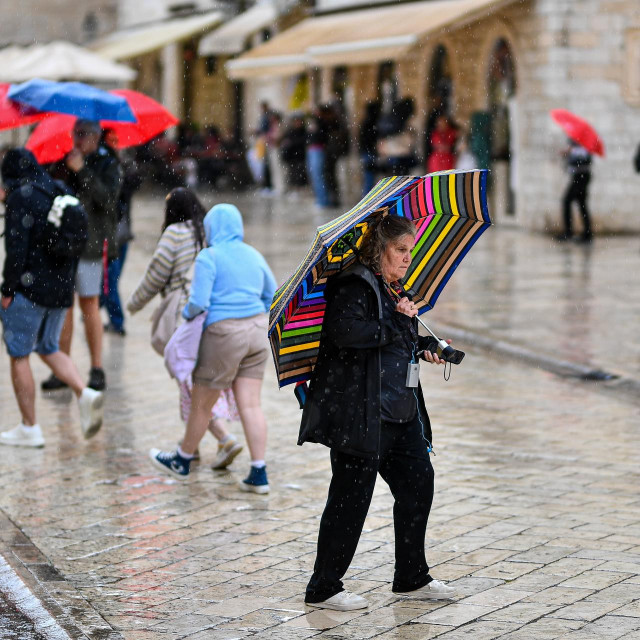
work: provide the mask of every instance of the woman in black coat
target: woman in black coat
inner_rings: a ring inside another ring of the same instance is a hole
[[[304,409],[298,444],[313,442],[324,444],[331,449],[332,478],[327,503],[321,520],[314,573],[307,587],[305,602],[311,606],[339,610],[364,609],[368,603],[364,598],[343,590],[342,579],[354,555],[371,500],[378,472],[387,483],[395,499],[394,512],[396,563],[392,592],[400,594],[436,599],[450,598],[456,590],[430,577],[424,550],[425,533],[433,496],[433,470],[428,456],[431,449],[431,428],[418,379],[409,380],[408,369],[421,357],[428,362],[441,365],[444,361],[428,350],[434,347],[434,339],[417,335],[416,307],[399,284],[410,265],[416,227],[407,219],[394,215],[385,215],[372,224],[363,241],[358,262],[328,281],[325,296],[327,303],[319,354]]]

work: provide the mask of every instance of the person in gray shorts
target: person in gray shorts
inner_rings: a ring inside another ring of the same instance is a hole
[[[51,172],[52,176],[63,181],[79,198],[88,214],[89,240],[79,262],[75,285],[84,322],[85,334],[90,353],[91,363],[88,386],[98,390],[106,389],[106,380],[102,364],[103,328],[99,305],[99,297],[103,287],[104,272],[103,268],[105,253],[109,259],[115,259],[119,253],[116,243],[117,211],[116,207],[122,180],[121,169],[117,158],[100,145],[101,128],[98,123],[84,120],[77,120],[73,130],[74,148],[63,160],[52,167]],[[60,349],[65,353],[70,353],[73,330],[73,307],[68,311],[60,339]],[[53,375],[41,384],[44,390],[52,390],[66,387],[65,383]]]
[[[73,390],[78,400],[81,427],[85,439],[94,436],[101,427],[103,418],[103,398],[101,392],[85,387],[72,360],[58,349],[59,338],[66,311],[73,299],[73,284],[78,259],[71,257],[52,257],[43,238],[47,232],[48,217],[52,203],[49,193],[54,186],[51,179],[39,165],[31,152],[25,149],[12,149],[5,155],[0,171],[6,190],[6,212],[4,240],[6,257],[3,267],[0,303],[0,322],[3,328],[3,338],[10,361],[10,374],[21,419],[17,426],[9,430],[0,432],[0,445],[43,448],[45,441],[41,428],[36,419],[35,385],[30,364],[30,355],[35,352],[48,367]]]

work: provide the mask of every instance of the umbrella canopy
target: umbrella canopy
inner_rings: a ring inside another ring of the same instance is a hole
[[[120,83],[132,81],[138,75],[134,70],[122,64],[116,63],[82,47],[66,41],[56,41],[50,43],[33,45],[26,47],[8,47],[0,51],[0,80],[13,83],[22,82],[35,78],[39,78],[56,81],[84,81],[98,83]]]
[[[581,145],[590,152],[598,155],[604,157],[605,153],[605,149],[604,144],[596,131],[587,121],[572,113],[563,109],[551,110],[551,116],[554,121],[561,126],[569,138]]]
[[[110,92],[125,98],[138,120],[133,123],[101,120],[100,125],[104,128],[114,129],[118,138],[118,149],[143,144],[179,122],[164,106],[145,95],[132,90],[122,89]],[[72,132],[76,117],[58,114],[49,116],[36,127],[26,144],[26,148],[32,151],[40,163],[44,164],[59,161],[73,148]]]
[[[7,95],[10,88],[10,84],[0,84],[0,130],[5,129],[9,129],[36,122],[44,118],[47,114],[19,104],[8,99]]]
[[[7,97],[15,101],[42,111],[49,111],[71,115],[88,120],[97,121],[105,119],[118,121],[135,122],[135,117],[125,98],[79,82],[56,82],[39,79],[35,79],[24,83],[11,86]]]
[[[413,298],[421,313],[431,309],[451,276],[470,248],[491,224],[486,201],[486,169],[462,172],[443,172],[422,177],[392,177],[383,179],[349,212],[318,228],[310,250],[296,271],[275,293],[270,312],[269,336],[280,386],[308,379],[316,362],[325,308],[324,290],[327,278],[341,271],[356,259],[354,248],[358,248],[372,216],[383,214],[403,216],[416,222],[417,232],[411,265],[402,283]]]

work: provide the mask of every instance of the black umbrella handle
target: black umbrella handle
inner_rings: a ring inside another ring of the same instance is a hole
[[[460,363],[464,357],[466,353],[455,349],[448,344],[445,340],[438,338],[435,334],[418,315],[416,318],[421,325],[437,340],[436,352],[438,356],[446,361],[456,365]]]

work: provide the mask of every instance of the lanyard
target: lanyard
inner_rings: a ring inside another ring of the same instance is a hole
[[[418,334],[413,322],[412,320],[409,325],[409,331],[411,336],[411,340],[408,340],[405,330],[401,332],[402,338],[411,354],[411,362],[415,361],[415,352],[418,340]],[[389,299],[393,302],[401,299],[400,293],[393,288],[391,284],[387,283],[381,276],[380,278],[384,287],[385,292],[388,294]]]

